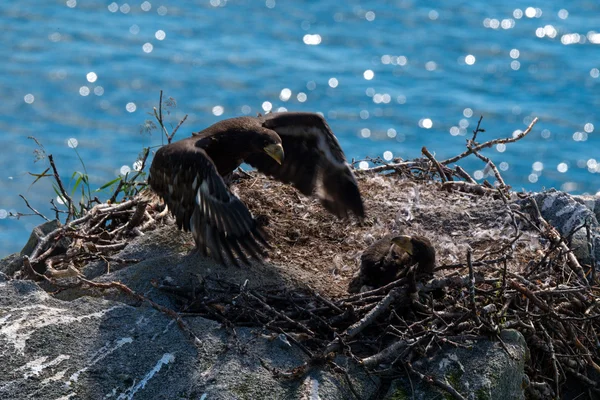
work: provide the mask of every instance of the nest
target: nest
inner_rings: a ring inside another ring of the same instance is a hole
[[[530,398],[559,397],[568,377],[580,382],[591,397],[600,394],[599,372],[600,290],[593,270],[580,265],[565,240],[542,218],[534,201],[511,192],[494,169],[499,185],[479,185],[457,166],[453,171],[445,166],[459,158],[438,162],[424,149],[426,158],[409,162],[378,163],[368,171],[356,171],[368,216],[364,221],[341,222],[326,212],[316,200],[301,196],[295,189],[253,173],[237,174],[232,187],[263,226],[273,247],[266,262],[279,266],[295,284],[278,287],[251,288],[209,275],[196,288],[175,288],[159,283],[158,288],[176,294],[180,307],[176,310],[166,309],[118,282],[96,283],[82,277],[78,270],[93,259],[122,263],[117,254],[134,237],[172,220],[164,212],[149,207],[139,196],[116,204],[97,203],[81,217],[45,235],[24,262],[19,278],[43,279],[59,287],[65,277],[90,288],[117,289],[152,306],[178,321],[180,327],[194,339],[194,334],[184,321],[187,313],[220,320],[226,327],[256,326],[304,351],[307,362],[288,372],[269,367],[278,377],[297,378],[315,366],[327,365],[340,372],[346,371],[334,362],[334,354],[344,353],[374,374],[410,373],[441,388],[457,399],[465,398],[458,389],[435,377],[427,376],[413,367],[413,361],[440,345],[468,346],[473,339],[500,339],[500,331],[514,328],[522,333],[532,354],[525,367],[530,383],[527,389]],[[438,264],[434,279],[418,283],[416,293],[405,277],[368,292],[348,296],[346,288],[359,263],[360,255],[369,244],[389,233],[419,234],[430,238],[436,248]],[[474,136],[466,153],[481,156]],[[65,249],[58,249],[61,237],[70,239]]]

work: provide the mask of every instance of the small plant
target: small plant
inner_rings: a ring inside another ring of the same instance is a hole
[[[75,171],[71,174],[67,185],[64,184],[52,154],[48,154],[42,143],[34,137],[28,137],[36,143],[37,147],[34,151],[35,162],[48,160],[48,165],[42,173],[28,173],[35,178],[31,185],[35,184],[42,179],[52,178],[52,186],[57,198],[50,200],[56,219],[60,219],[61,215],[65,216],[65,223],[83,216],[97,204],[103,204],[97,194],[104,192],[109,193],[106,203],[112,204],[132,199],[147,186],[147,176],[146,167],[151,148],[147,147],[142,150],[133,165],[133,171],[118,176],[95,189],[91,187],[88,172],[84,161],[77,149],[77,139],[69,139],[67,143],[75,152],[81,164],[82,171]],[[163,93],[161,90],[158,108],[154,107],[153,112],[148,113],[154,117],[158,125],[152,120],[146,120],[140,129],[140,133],[150,133],[159,127],[167,140],[169,144],[179,128],[187,119],[187,115],[169,132],[166,127],[163,117],[163,108],[166,108],[166,115],[170,115],[170,110],[178,105],[174,99],[170,97],[163,102]],[[48,221],[49,219],[32,207],[24,196],[20,195],[33,214],[17,213],[10,216],[18,218],[22,216],[37,215]]]

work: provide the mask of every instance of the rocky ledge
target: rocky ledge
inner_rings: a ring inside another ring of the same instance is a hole
[[[24,251],[0,260],[0,348],[3,355],[0,378],[0,398],[15,399],[353,399],[451,398],[502,399],[597,396],[599,353],[594,332],[599,328],[598,287],[591,267],[600,257],[597,198],[580,198],[553,191],[533,195],[513,194],[510,198],[461,192],[430,181],[418,181],[400,174],[382,175],[363,174],[358,177],[369,217],[364,221],[340,222],[326,213],[315,200],[299,197],[293,189],[254,174],[235,183],[237,194],[263,222],[272,246],[267,260],[245,268],[224,267],[194,252],[190,235],[177,231],[168,217],[156,218],[143,229],[131,232],[126,245],[108,253],[86,242],[76,225],[62,231],[57,221],[37,227]],[[359,264],[361,251],[389,232],[428,236],[436,248],[438,264],[433,280],[419,283],[419,293],[407,294],[404,280],[370,292],[349,296],[346,289]],[[46,261],[32,264],[24,257],[62,240]]]

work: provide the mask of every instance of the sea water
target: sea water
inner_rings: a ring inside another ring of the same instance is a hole
[[[440,160],[462,153],[481,115],[483,132],[478,134],[478,142],[512,136],[526,129],[535,116],[540,119],[529,135],[516,143],[495,146],[482,152],[496,164],[507,184],[518,190],[536,191],[552,187],[575,193],[597,193],[600,189],[598,144],[600,92],[600,3],[594,0],[468,1],[384,1],[184,0],[93,2],[72,0],[0,2],[2,29],[0,76],[2,145],[0,149],[0,257],[21,249],[33,227],[44,221],[38,216],[11,218],[10,213],[30,213],[19,193],[49,219],[55,216],[49,200],[57,201],[50,177],[34,181],[48,166],[47,159],[36,160],[38,146],[30,137],[35,137],[47,154],[52,154],[68,191],[78,173],[88,173],[92,190],[132,169],[143,146],[155,149],[165,141],[159,130],[148,133],[142,128],[157,104],[160,90],[177,105],[164,109],[168,130],[188,114],[175,139],[181,138],[224,118],[281,110],[318,111],[326,117],[350,160],[380,157],[383,161],[418,158],[424,145]],[[495,181],[482,161],[472,156],[458,162],[476,179]],[[96,193],[102,200],[108,194]]]

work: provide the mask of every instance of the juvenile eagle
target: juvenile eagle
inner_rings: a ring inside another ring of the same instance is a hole
[[[290,183],[305,195],[315,194],[326,209],[342,219],[353,213],[360,218],[364,217],[364,208],[356,181],[336,138],[323,117],[315,113],[281,112],[255,117],[239,117],[221,121],[188,138],[164,146],[156,152],[150,170],[149,185],[164,201],[175,218],[178,228],[192,232],[197,247],[206,255],[208,250],[218,262],[225,263],[225,256],[235,264],[238,256],[245,264],[249,263],[244,251],[253,258],[260,259],[268,245],[247,207],[229,190],[222,177],[228,175],[244,162],[249,164],[261,172],[286,183]]]
[[[422,236],[396,236],[388,235],[374,243],[362,253],[360,270],[349,284],[348,289],[349,293],[358,293],[364,285],[376,288],[381,287],[395,280],[407,275],[410,267],[416,264],[415,275],[428,277],[433,275],[436,259],[435,249],[427,238]]]

